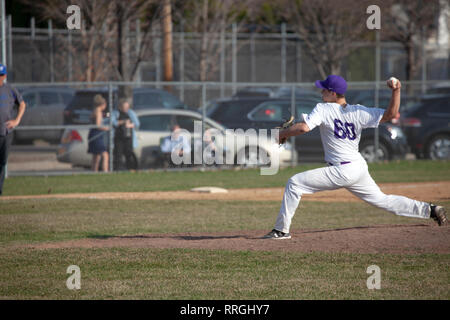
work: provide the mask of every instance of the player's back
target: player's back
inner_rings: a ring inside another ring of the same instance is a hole
[[[319,126],[325,155],[325,161],[332,163],[338,163],[352,161],[357,161],[363,159],[358,150],[362,129],[377,126],[384,112],[384,109],[374,108],[369,108],[359,105],[352,105],[348,104],[344,106],[336,103],[319,103],[309,115],[304,119],[312,131],[315,126]]]

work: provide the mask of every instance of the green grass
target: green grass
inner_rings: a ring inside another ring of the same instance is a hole
[[[277,202],[216,201],[180,201],[131,200],[65,199],[58,200],[41,199],[25,201],[13,200],[4,201],[0,217],[0,299],[251,299],[450,299],[450,276],[448,270],[450,254],[422,254],[418,255],[274,252],[262,252],[215,250],[123,248],[85,249],[27,249],[16,246],[22,244],[85,238],[106,238],[113,235],[177,232],[208,232],[250,229],[267,231],[273,225],[279,206]],[[397,217],[363,203],[338,203],[302,202],[291,227],[321,229],[383,224],[433,223],[426,220]],[[81,270],[81,290],[68,290],[65,284],[68,277],[66,270],[69,265],[78,265]],[[381,290],[367,290],[367,267],[374,264],[381,268]]]
[[[68,193],[115,192],[159,191],[180,190],[188,190],[194,187],[203,186],[214,186],[228,188],[283,187],[290,176],[299,172],[323,166],[323,164],[310,164],[281,169],[275,176],[261,176],[258,169],[237,171],[231,170],[214,171],[168,172],[154,172],[148,171],[129,173],[94,174],[84,175],[40,177],[11,177],[6,180],[4,186],[4,195],[31,195],[53,193]],[[398,161],[389,163],[369,164],[369,171],[377,183],[394,182],[450,181],[450,161]]]
[[[43,199],[9,200],[1,199],[0,204],[0,299],[275,299],[450,299],[450,254],[373,254],[274,252],[178,249],[118,248],[86,249],[42,249],[22,248],[23,244],[49,242],[85,238],[102,238],[127,234],[256,230],[268,231],[273,225],[281,202],[193,200],[112,200],[90,199]],[[35,194],[46,194],[51,187],[52,193],[115,191],[183,190],[202,185],[219,186],[229,188],[272,187],[283,186],[292,174],[318,166],[310,165],[284,169],[276,176],[260,176],[258,170],[205,172],[150,172],[50,177],[16,177],[7,179],[4,190],[6,195]],[[328,229],[357,226],[386,224],[433,223],[427,220],[398,217],[361,202],[352,203],[301,202],[291,228]],[[371,165],[370,170],[376,182],[404,182],[450,180],[449,162],[403,162]],[[81,269],[81,290],[68,290],[66,286],[68,265],[78,265]],[[381,268],[381,290],[367,290],[367,267],[376,264]],[[450,201],[441,203],[449,208]]]
[[[225,201],[205,200],[201,201],[167,200],[137,200],[51,199],[35,199],[31,200],[14,200],[2,201],[2,210],[0,214],[0,245],[46,241],[46,242],[85,238],[89,237],[98,238],[128,234],[197,232],[210,232],[244,230],[269,230],[273,225],[280,206],[280,202],[234,201]],[[434,223],[428,220],[399,217],[362,202],[354,203],[331,203],[305,201],[301,203],[293,220],[292,228],[326,229],[381,224]],[[450,205],[449,201],[441,204]]]
[[[420,299],[450,299],[448,274],[450,255],[397,255],[301,253],[199,250],[183,249],[146,249],[115,248],[105,249],[0,250],[0,298],[17,299],[214,299]],[[69,276],[66,272],[68,265],[79,265],[81,272],[81,290],[70,290],[66,289],[66,281]],[[366,268],[374,263],[381,268],[381,290],[368,290],[366,284],[368,276]],[[444,279],[438,276],[444,274]]]

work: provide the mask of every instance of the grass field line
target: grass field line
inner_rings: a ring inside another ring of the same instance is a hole
[[[282,199],[284,188],[279,187],[275,188],[246,188],[228,189],[226,193],[216,193],[194,192],[189,190],[175,191],[157,191],[135,192],[105,192],[50,194],[38,195],[25,195],[3,196],[0,200],[9,200],[32,199],[75,199],[80,198],[87,199],[110,199],[133,200],[139,199],[146,200],[239,200],[266,201],[278,201]],[[440,182],[388,183],[379,184],[382,191],[387,194],[394,194],[406,196],[415,199],[423,201],[445,201],[450,199],[450,181],[438,181]],[[336,190],[324,191],[310,195],[304,195],[301,201],[347,202],[353,202],[362,201],[343,188]]]

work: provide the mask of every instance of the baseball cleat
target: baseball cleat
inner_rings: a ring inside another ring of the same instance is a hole
[[[291,237],[290,233],[286,233],[279,231],[275,229],[274,229],[262,238],[267,239],[291,239]]]
[[[445,208],[441,206],[437,206],[432,204],[430,204],[431,211],[430,216],[430,218],[434,219],[438,224],[440,226],[446,225],[448,224],[448,220],[446,214]]]

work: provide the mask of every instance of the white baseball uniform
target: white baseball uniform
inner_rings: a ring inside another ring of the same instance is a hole
[[[319,126],[326,161],[330,166],[303,172],[295,175],[290,178],[286,186],[280,211],[274,228],[285,233],[289,232],[292,219],[299,204],[302,194],[310,194],[321,191],[345,188],[361,199],[375,206],[386,210],[397,215],[418,218],[430,218],[430,205],[424,202],[413,200],[403,196],[391,195],[384,194],[376,184],[369,173],[367,163],[358,151],[362,128],[378,127],[385,110],[378,108],[369,108],[359,105],[348,105],[344,107],[336,103],[320,103],[303,119],[311,130]]]

